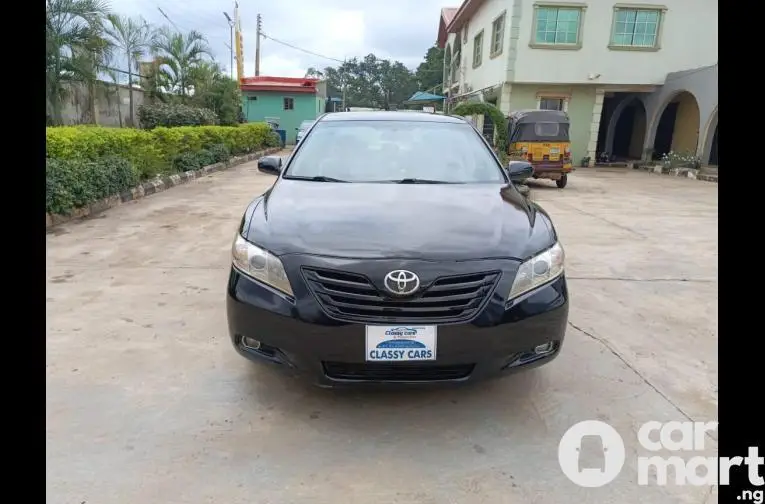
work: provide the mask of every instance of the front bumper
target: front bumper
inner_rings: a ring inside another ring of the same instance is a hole
[[[554,359],[560,351],[565,336],[568,314],[568,293],[564,275],[508,304],[504,301],[513,277],[504,273],[483,307],[472,319],[461,323],[439,324],[437,328],[437,357],[435,361],[411,363],[365,363],[365,324],[340,321],[328,315],[311,295],[301,296],[292,278],[296,301],[246,276],[232,268],[228,282],[227,313],[230,337],[237,352],[251,360],[267,361],[284,367],[321,385],[330,386],[359,383],[459,383],[484,379],[542,365]],[[398,320],[389,323],[400,324],[408,321]]]

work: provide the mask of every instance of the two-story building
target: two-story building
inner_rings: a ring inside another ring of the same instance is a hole
[[[444,68],[444,88],[450,105],[463,100],[480,100],[495,104],[506,116],[510,111],[531,108],[564,110],[570,115],[572,147],[575,162],[588,157],[591,166],[603,152],[617,159],[655,158],[671,150],[696,153],[704,164],[717,164],[717,112],[718,6],[716,0],[664,0],[665,4],[643,3],[620,3],[610,0],[568,1],[504,0],[465,0],[459,8],[442,8],[437,44],[445,49]]]

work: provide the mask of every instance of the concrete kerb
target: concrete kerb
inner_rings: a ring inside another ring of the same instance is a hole
[[[666,175],[678,177],[717,183],[718,182],[718,178],[716,174],[706,174],[702,173],[697,169],[682,167],[684,168],[669,168],[660,164],[650,167],[643,167],[649,175],[651,174]]]
[[[86,218],[127,202],[137,200],[166,190],[211,173],[225,170],[231,167],[239,165],[279,151],[282,147],[275,147],[242,156],[234,157],[227,161],[206,166],[196,170],[161,177],[148,181],[128,190],[94,202],[84,207],[75,209],[68,215],[51,214],[46,212],[46,229],[74,220]]]

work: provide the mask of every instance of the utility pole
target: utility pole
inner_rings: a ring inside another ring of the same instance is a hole
[[[346,69],[346,61],[344,58],[342,69],[342,111],[346,113]]]
[[[257,14],[257,21],[256,44],[255,71],[255,76],[260,76],[260,49],[262,26],[262,21],[261,14]]]
[[[241,30],[241,20],[239,14],[239,10],[238,2],[235,2],[234,20],[235,24],[235,44],[237,68],[237,79],[240,84],[244,78],[243,57],[243,42]]]
[[[223,13],[226,18],[230,28],[230,43],[229,47],[230,51],[230,70],[232,81],[234,78],[234,48],[233,50],[234,44],[234,22],[225,10]]]

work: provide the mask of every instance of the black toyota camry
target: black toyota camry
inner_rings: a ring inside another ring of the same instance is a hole
[[[552,360],[560,352],[567,326],[568,295],[564,269],[564,252],[548,214],[517,191],[512,181],[530,176],[531,165],[519,161],[504,168],[482,135],[463,118],[415,112],[340,112],[319,117],[289,158],[267,157],[259,160],[259,170],[279,175],[272,187],[247,207],[235,238],[226,296],[229,334],[237,351],[250,359],[268,361],[308,376],[323,386],[368,382],[406,383],[471,381],[538,366]]]

